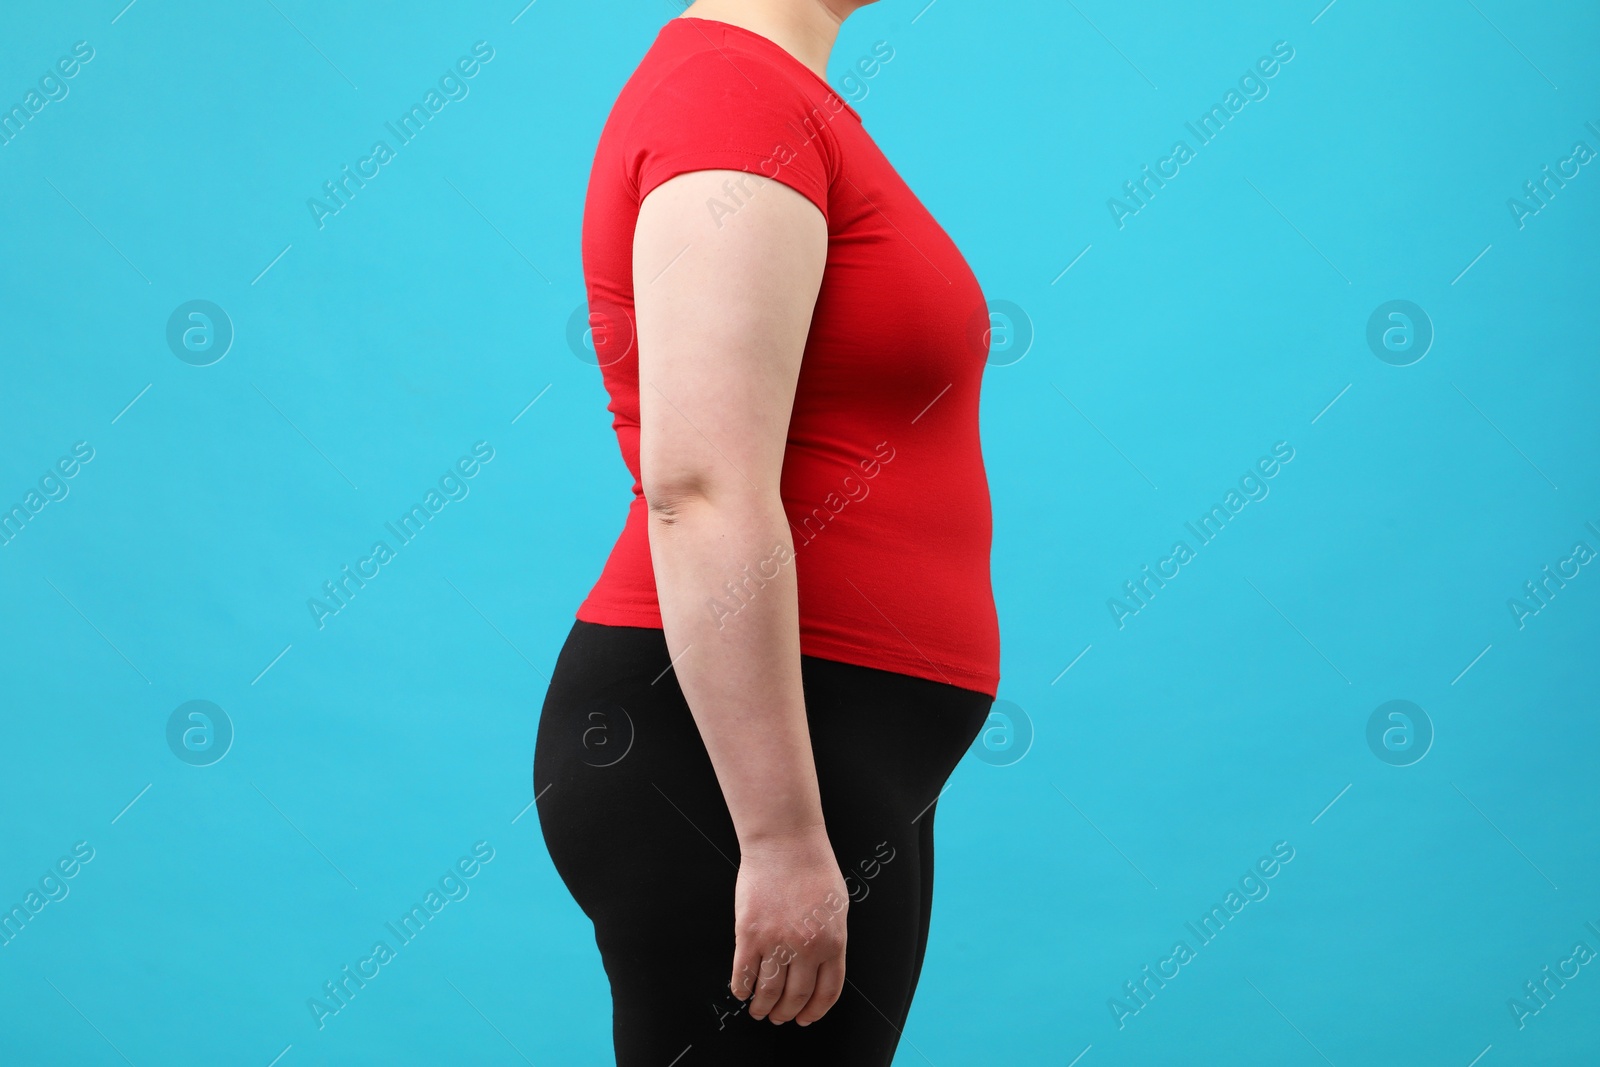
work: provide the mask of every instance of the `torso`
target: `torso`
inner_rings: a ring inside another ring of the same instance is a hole
[[[736,587],[708,612],[737,615],[739,586],[750,591],[782,564],[797,568],[801,653],[940,681],[994,695],[999,678],[999,633],[990,580],[991,511],[979,433],[979,396],[987,352],[987,309],[978,281],[952,240],[901,179],[850,107],[813,72],[768,39],[725,23],[679,18],[666,24],[617,100],[598,145],[585,208],[582,249],[590,308],[609,322],[612,360],[601,367],[622,455],[635,483],[626,523],[599,580],[577,611],[578,618],[604,624],[661,627],[648,543],[639,462],[637,351],[632,344],[632,235],[639,204],[625,142],[633,114],[653,84],[692,55],[714,48],[735,64],[743,57],[807,95],[819,122],[791,126],[789,150],[821,149],[831,166],[826,192],[829,251],[797,384],[780,488],[793,536],[793,555],[728,577]],[[762,162],[753,158],[746,169],[760,174]]]

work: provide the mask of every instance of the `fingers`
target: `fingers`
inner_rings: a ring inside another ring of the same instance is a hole
[[[755,1019],[764,1019],[780,998],[785,988],[788,966],[795,956],[787,945],[781,943],[762,959],[757,977],[755,994],[749,1005],[750,1016]]]
[[[836,1003],[842,992],[845,974],[845,958],[843,952],[817,962],[796,953],[786,944],[781,944],[763,958],[754,972],[741,972],[745,985],[733,984],[734,994],[744,1000],[752,977],[754,990],[747,1006],[752,1019],[767,1019],[776,1025],[792,1020],[803,1026],[819,1020]]]
[[[796,1024],[805,1026],[821,1018],[837,1001],[842,991],[845,973],[845,958],[842,954],[822,961],[815,973],[815,984],[804,1006],[795,1017]]]
[[[736,946],[733,961],[733,972],[729,985],[730,991],[737,1000],[747,1000],[752,996],[761,963],[761,953],[757,945],[743,937],[736,937]]]
[[[800,957],[791,962],[787,969],[787,974],[781,997],[767,1015],[771,1022],[780,1024],[793,1019],[809,1000],[817,982],[817,964]]]

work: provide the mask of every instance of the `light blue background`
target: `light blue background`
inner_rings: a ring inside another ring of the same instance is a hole
[[[1035,337],[1024,359],[987,371],[983,412],[1004,652],[1001,695],[1032,721],[1031,751],[964,760],[940,806],[938,896],[928,960],[897,1064],[968,1064],[1591,1065],[1600,1047],[1600,966],[1589,965],[1520,1030],[1506,1002],[1581,940],[1600,951],[1596,690],[1600,575],[1591,563],[1520,629],[1506,603],[1581,540],[1600,550],[1595,302],[1600,164],[1590,164],[1519,230],[1505,202],[1582,140],[1600,150],[1600,11],[1579,2],[1113,4],[886,0],[850,18],[833,53],[832,82],[884,40],[895,57],[848,97],[899,170],[965,251],[989,296],[1024,308]],[[628,492],[597,371],[568,349],[565,327],[581,300],[580,210],[593,148],[610,103],[672,6],[612,0],[366,5],[101,1],[9,6],[0,18],[0,99],[9,107],[81,39],[96,55],[0,154],[0,315],[4,319],[0,502],[8,509],[78,440],[95,456],[0,554],[5,613],[0,904],[13,905],[78,840],[96,855],[0,954],[0,1063],[21,1065],[588,1064],[609,1062],[609,998],[590,929],[549,864],[529,801],[535,714],[560,643],[621,522]],[[319,1032],[305,1004],[480,839],[496,855],[422,935]],[[320,631],[305,604],[479,440],[496,451],[458,499]],[[305,204],[480,39],[496,53],[456,100],[319,231]],[[1106,604],[1280,440],[1296,449],[1269,488],[1120,630]],[[1280,840],[1296,850],[1271,887],[1119,1030],[1108,1004]],[[1295,58],[1122,229],[1106,205],[1279,41]],[[237,335],[220,363],[191,367],[166,347],[168,315],[193,298],[224,307]],[[237,732],[226,758],[197,769],[167,748],[167,717],[195,698],[221,705]],[[1395,768],[1367,748],[1367,717],[1392,698],[1423,707],[1437,735],[1421,762]],[[1393,298],[1421,305],[1436,335],[1420,363],[1391,367],[1366,346],[1367,316]]]

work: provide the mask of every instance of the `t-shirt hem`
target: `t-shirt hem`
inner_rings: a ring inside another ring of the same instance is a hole
[[[585,601],[575,612],[575,618],[582,621],[602,625],[631,626],[654,629],[663,629],[658,610],[648,610],[636,609],[618,605],[610,605],[602,610],[593,609],[589,601]]]
[[[998,676],[993,672],[986,672],[944,663],[933,663],[919,655],[903,654],[886,649],[863,650],[857,646],[801,632],[801,654],[922,678],[981,693],[991,698],[997,696]]]
[[[999,673],[946,664],[935,664],[920,656],[903,654],[886,648],[866,650],[855,645],[802,631],[800,641],[802,655],[902,674],[951,685],[995,698],[998,690]],[[602,611],[594,611],[586,601],[574,614],[579,620],[595,624],[639,627],[659,630],[663,628],[658,609],[654,612],[614,605]]]

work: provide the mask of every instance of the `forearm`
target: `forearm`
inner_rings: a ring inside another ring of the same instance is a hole
[[[664,631],[678,680],[712,762],[742,845],[777,843],[821,828],[823,820],[801,684],[797,600],[792,541],[782,504],[775,494],[761,494],[748,490],[715,497],[691,495],[650,511],[649,538]]]

